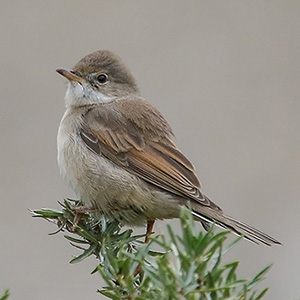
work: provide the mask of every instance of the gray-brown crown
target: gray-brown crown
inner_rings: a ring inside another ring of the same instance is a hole
[[[73,68],[74,72],[80,76],[85,77],[89,74],[97,73],[101,72],[105,73],[116,83],[123,84],[133,89],[134,91],[138,92],[138,88],[135,80],[129,69],[125,66],[119,57],[112,52],[108,50],[98,50],[82,58]]]

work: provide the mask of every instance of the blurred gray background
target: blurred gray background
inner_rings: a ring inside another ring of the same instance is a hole
[[[242,241],[226,256],[224,260],[240,260],[239,274],[248,279],[270,263],[274,264],[262,286],[271,288],[264,299],[299,299],[300,242],[299,237],[300,219],[299,189],[300,165],[299,136],[300,118],[299,83],[300,61],[300,1],[129,1],[125,0],[113,1],[49,1],[0,1],[1,86],[0,95],[1,157],[0,185],[1,193],[0,228],[0,295],[6,287],[11,289],[12,299],[105,299],[95,291],[103,285],[99,275],[89,275],[96,263],[94,257],[72,266],[68,262],[76,252],[61,235],[47,236],[56,227],[44,221],[32,218],[28,209],[46,207],[59,208],[57,201],[75,195],[61,179],[56,162],[56,136],[59,123],[64,110],[65,80],[54,71],[59,67],[71,67],[86,54],[99,49],[110,49],[120,55],[136,77],[144,97],[158,107],[170,122],[177,136],[177,145],[195,164],[205,192],[228,213],[278,238],[285,245],[269,248]],[[158,222],[155,228],[156,233],[164,232],[166,222],[178,227],[178,221]]]

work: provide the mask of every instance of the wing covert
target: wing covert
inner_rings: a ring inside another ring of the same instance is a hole
[[[105,111],[105,118],[103,118],[101,110],[96,107],[97,111],[90,111],[84,116],[85,120],[83,127],[80,133],[82,139],[88,148],[95,153],[103,155],[119,166],[125,168],[129,172],[137,176],[150,183],[177,195],[190,198],[206,206],[210,206],[212,202],[201,194],[200,190],[200,183],[194,171],[194,167],[191,163],[180,151],[175,145],[166,132],[165,135],[148,136],[137,126],[132,121],[118,115],[118,119],[114,112]]]

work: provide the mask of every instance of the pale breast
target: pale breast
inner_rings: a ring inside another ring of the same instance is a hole
[[[82,121],[80,115],[75,116],[73,111],[67,110],[62,120],[58,131],[57,142],[58,155],[57,158],[61,173],[79,198],[82,200],[85,205],[96,207],[103,211],[128,219],[126,223],[142,223],[147,217],[147,212],[152,211],[155,205],[153,194],[148,185],[144,181],[129,173],[125,170],[117,166],[104,157],[90,151],[85,145],[81,139],[79,132]]]

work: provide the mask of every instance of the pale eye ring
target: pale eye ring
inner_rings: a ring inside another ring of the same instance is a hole
[[[108,76],[104,73],[99,74],[96,78],[97,80],[100,84],[105,84],[108,80]]]

